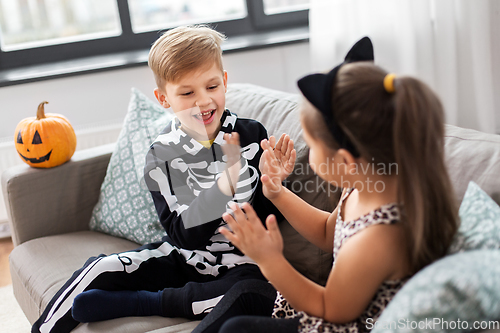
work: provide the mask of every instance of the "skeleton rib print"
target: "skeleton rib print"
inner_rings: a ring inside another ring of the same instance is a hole
[[[206,240],[202,246],[196,246],[191,259],[200,260],[202,256],[205,263],[218,264],[224,263],[230,267],[235,264],[252,263],[251,259],[244,256],[216,230],[226,223],[220,218],[224,212],[233,213],[229,206],[233,202],[240,204],[244,202],[252,203],[258,189],[260,174],[258,170],[258,163],[262,152],[259,145],[260,140],[267,138],[267,133],[261,124],[247,119],[238,119],[236,115],[226,110],[221,120],[222,126],[211,147],[207,149],[180,129],[180,123],[176,117],[159,136],[152,145],[147,157],[145,176],[146,183],[152,194],[160,217],[160,221],[167,231],[168,238],[187,240],[199,236],[207,224],[218,221],[210,235],[204,234]],[[226,165],[226,158],[221,150],[224,143],[223,134],[239,131],[241,146],[241,167],[233,198],[221,194],[215,182],[223,175]],[[183,249],[182,245],[173,241],[173,245]],[[165,217],[162,221],[162,212]]]

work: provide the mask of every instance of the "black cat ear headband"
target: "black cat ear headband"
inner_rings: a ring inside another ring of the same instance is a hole
[[[298,82],[298,86],[302,93],[322,114],[330,131],[337,143],[343,148],[347,150],[355,157],[359,157],[360,154],[344,132],[334,119],[332,107],[332,90],[338,71],[343,64],[361,61],[373,61],[374,59],[372,42],[368,37],[364,37],[355,44],[350,50],[346,56],[344,62],[335,67],[328,74],[319,73],[308,75],[302,78]]]

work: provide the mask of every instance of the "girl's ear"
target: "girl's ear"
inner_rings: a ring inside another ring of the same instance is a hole
[[[337,150],[336,158],[338,163],[342,163],[345,167],[345,173],[348,174],[353,175],[359,171],[357,166],[357,162],[355,157],[347,150],[342,148]]]
[[[155,88],[154,91],[155,96],[159,103],[165,108],[170,108],[170,105],[167,100],[166,94],[162,92],[159,88]]]

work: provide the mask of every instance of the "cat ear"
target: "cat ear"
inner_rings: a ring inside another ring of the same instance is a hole
[[[345,62],[369,61],[373,61],[374,59],[373,45],[369,37],[363,37],[352,47],[348,53],[345,58]]]

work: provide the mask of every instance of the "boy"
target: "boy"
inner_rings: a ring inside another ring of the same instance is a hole
[[[221,44],[225,37],[207,26],[173,28],[157,40],[150,50],[149,65],[153,71],[157,85],[155,96],[163,107],[172,108],[176,116],[152,144],[146,158],[145,179],[152,196],[160,221],[167,233],[162,242],[145,245],[133,251],[89,259],[85,265],[72,276],[53,298],[38,321],[33,325],[32,332],[66,332],[77,326],[79,322],[90,322],[128,316],[144,316],[157,315],[169,317],[203,318],[235,283],[243,279],[264,279],[259,269],[251,259],[245,256],[217,231],[223,223],[221,215],[229,210],[229,205],[246,201],[252,203],[263,222],[270,213],[280,214],[262,194],[258,165],[262,151],[258,143],[268,136],[263,126],[256,121],[239,118],[225,109],[225,94],[227,86],[227,74],[223,69]]]

